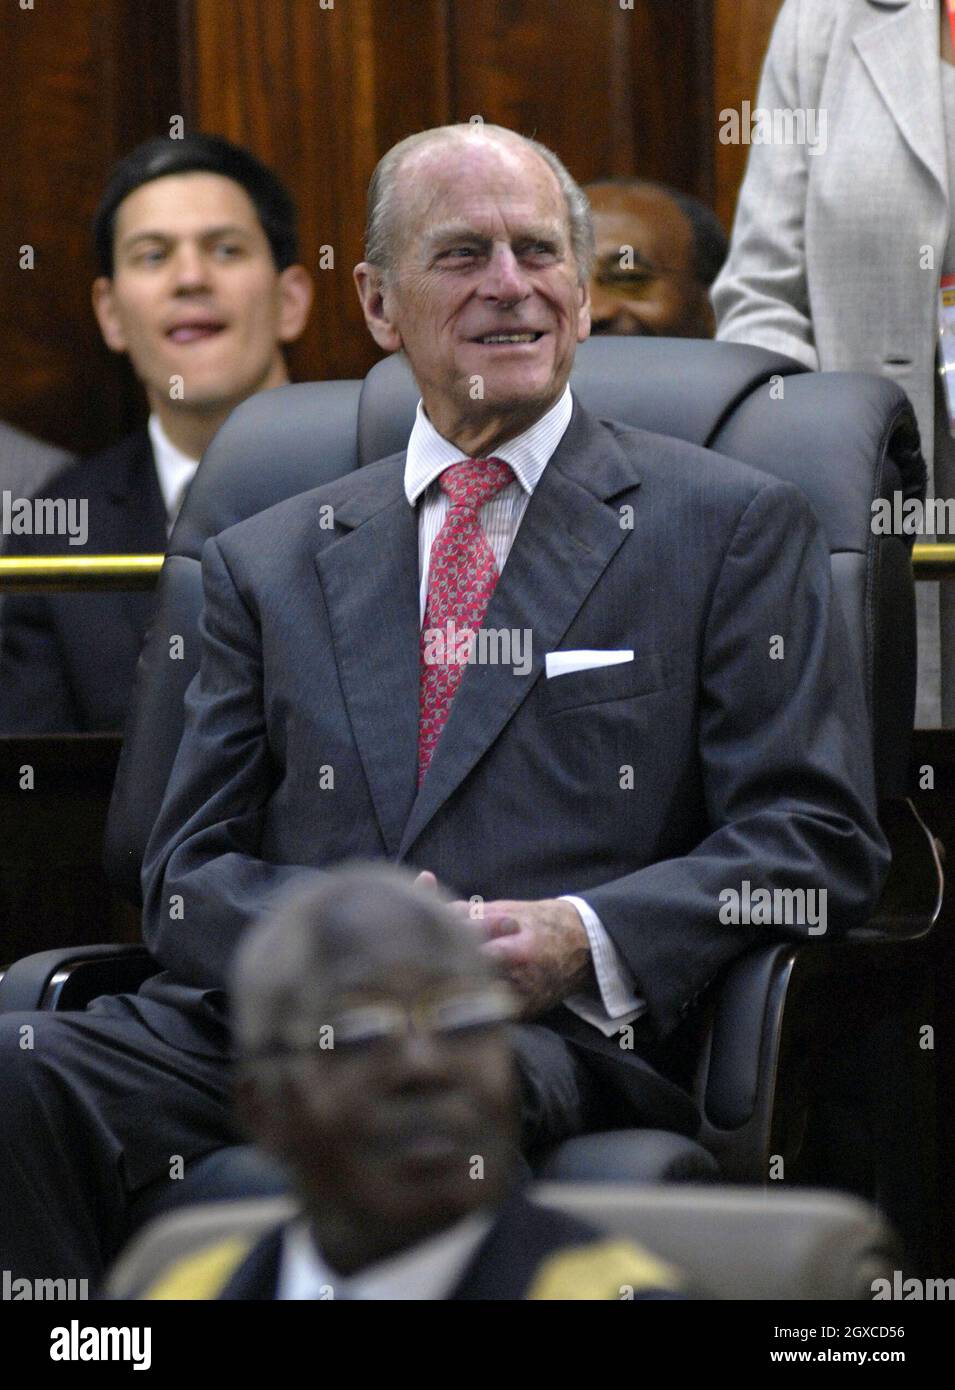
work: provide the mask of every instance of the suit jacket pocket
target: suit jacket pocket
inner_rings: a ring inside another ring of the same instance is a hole
[[[662,689],[665,683],[665,662],[661,653],[636,653],[633,661],[576,672],[541,680],[542,713],[550,714],[583,706],[648,694]]]

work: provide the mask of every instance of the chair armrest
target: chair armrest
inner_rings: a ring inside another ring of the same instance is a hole
[[[893,940],[920,940],[929,934],[940,916],[945,887],[943,863],[944,849],[925,822],[912,798],[893,798],[880,801],[879,821],[892,850],[892,860],[880,900],[865,925],[849,932],[847,939],[851,941]]]
[[[693,1090],[704,1120],[697,1138],[714,1154],[729,1181],[765,1182],[770,1155],[782,1155],[788,1164],[801,1147],[806,1115],[825,1078],[841,1039],[900,1009],[923,988],[928,977],[929,949],[924,941],[874,939],[823,943],[776,943],[755,949],[734,961],[715,988],[708,1029],[700,1053]]]
[[[0,1011],[81,1009],[99,994],[135,991],[143,981],[160,970],[144,946],[136,944],[103,944],[48,950],[25,957],[9,966],[0,977]]]

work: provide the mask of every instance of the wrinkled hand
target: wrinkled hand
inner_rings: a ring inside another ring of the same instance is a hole
[[[495,962],[518,995],[522,1017],[531,1018],[547,1011],[569,995],[593,985],[594,980],[588,936],[576,908],[570,903],[554,899],[532,901],[498,900],[485,903],[458,902],[453,904],[472,925],[486,954]]]
[[[499,900],[488,902],[455,901],[452,905],[474,931],[483,949],[499,968],[518,996],[522,1017],[531,1018],[547,1011],[571,994],[596,987],[588,937],[579,914],[573,904],[555,898],[535,901]],[[417,874],[415,882],[418,887],[437,889],[437,878],[432,872],[425,870]]]

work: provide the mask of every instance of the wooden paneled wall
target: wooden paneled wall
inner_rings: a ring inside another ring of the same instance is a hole
[[[765,43],[780,0],[631,0],[543,0],[32,0],[32,9],[9,0],[0,11],[0,44],[6,80],[0,111],[4,172],[0,301],[6,367],[0,375],[0,416],[57,442],[84,450],[106,442],[133,424],[143,405],[129,371],[102,348],[89,306],[89,285],[94,273],[88,228],[106,173],[115,158],[149,135],[168,133],[170,118],[182,114],[189,129],[213,130],[248,145],[286,179],[301,208],[303,258],[316,272],[318,295],[310,327],[290,359],[297,379],[360,375],[377,357],[359,315],[350,269],[361,254],[365,188],[374,163],[395,139],[426,126],[479,115],[534,135],[556,148],[578,179],[633,172],[672,183],[713,202],[728,223],[746,150],[717,144],[717,111],[753,94]],[[34,247],[35,269],[17,268],[22,245]],[[318,270],[320,247],[334,250],[334,268]]]
[[[719,112],[728,108],[740,109],[743,101],[749,99],[755,106],[758,79],[773,25],[784,0],[715,0],[712,40],[712,62],[714,78],[712,97],[714,132],[719,132]],[[714,137],[715,187],[714,206],[724,226],[729,229],[732,224],[738,190],[744,173],[748,146],[722,144]]]
[[[0,66],[4,75],[0,100],[0,244],[3,266],[0,276],[0,319],[4,368],[0,374],[0,417],[68,447],[84,449],[116,437],[125,427],[140,394],[124,361],[112,357],[102,345],[90,306],[90,285],[95,273],[90,234],[91,220],[110,165],[137,142],[167,127],[165,113],[178,99],[179,47],[176,5],[168,0],[33,0],[33,8],[22,9],[16,0],[7,0],[0,10]],[[21,269],[22,247],[32,248],[34,269]]]

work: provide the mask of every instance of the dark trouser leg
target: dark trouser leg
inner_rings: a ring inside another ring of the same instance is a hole
[[[512,1025],[511,1034],[521,1089],[521,1146],[524,1153],[531,1157],[586,1129],[593,1110],[593,1081],[575,1049],[550,1028],[532,1023]]]
[[[230,1116],[227,1059],[189,1055],[164,1043],[116,1001],[103,1013],[17,1013],[0,1015],[0,1264],[16,1278],[88,1278],[94,1284],[126,1238],[126,1209],[130,1193],[176,1171],[178,1157],[184,1164],[210,1150],[239,1141]]]

